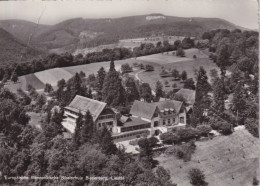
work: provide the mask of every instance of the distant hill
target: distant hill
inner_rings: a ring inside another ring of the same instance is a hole
[[[0,28],[2,28],[10,33],[18,39],[25,43],[28,43],[28,40],[29,38],[31,34],[33,38],[37,37],[40,33],[49,27],[48,25],[37,24],[29,21],[19,20],[14,20],[10,19],[12,20],[0,20]]]
[[[41,52],[30,47],[28,47],[22,42],[13,37],[11,34],[3,29],[0,28],[0,65],[8,63],[25,61],[30,60],[42,54]]]
[[[167,16],[160,14],[149,14],[151,15],[130,16],[130,17],[95,19],[87,19],[77,18],[64,21],[55,25],[39,25],[33,35],[32,44],[42,49],[53,50],[59,50],[72,52],[77,48],[95,47],[95,46],[114,43],[120,39],[124,39],[149,36],[153,34],[163,33],[168,35],[191,36],[199,37],[203,32],[215,29],[244,29],[225,20],[216,18],[185,18],[181,17]],[[26,41],[30,34],[37,24],[25,21],[15,20],[7,20],[5,21],[0,21],[0,27],[5,29],[16,37],[23,41]]]

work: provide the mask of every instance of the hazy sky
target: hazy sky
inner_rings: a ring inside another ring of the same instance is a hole
[[[240,26],[254,29],[258,28],[258,5],[257,0],[66,0],[50,1],[28,0],[26,1],[0,1],[0,19],[22,19],[30,21],[37,22],[37,20],[43,11],[43,15],[40,20],[40,24],[54,24],[67,19],[79,17],[86,18],[109,18],[156,13],[161,13],[165,15],[184,17],[213,17],[222,18]]]

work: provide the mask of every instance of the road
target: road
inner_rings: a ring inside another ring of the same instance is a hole
[[[146,83],[144,82],[140,79],[138,75],[143,72],[145,71],[143,70],[142,70],[138,71],[138,72],[134,74],[135,79],[139,80],[141,83]],[[155,96],[156,94],[154,90],[152,90],[152,95]]]

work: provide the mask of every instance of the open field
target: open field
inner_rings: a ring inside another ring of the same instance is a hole
[[[158,157],[154,158],[159,161],[159,164],[170,171],[172,181],[177,184],[183,186],[190,186],[188,177],[188,173],[191,168],[198,168],[205,173],[206,180],[210,185],[215,186],[248,186],[252,185],[253,177],[259,175],[259,155],[258,151],[259,147],[259,143],[258,138],[253,137],[247,130],[240,129],[242,130],[238,130],[229,136],[220,136],[216,137],[211,140],[202,142],[196,142],[196,148],[195,152],[192,156],[191,161],[187,162],[183,162],[183,160],[178,159],[173,155],[168,155],[162,154]]]
[[[75,74],[77,72],[83,71],[86,75],[87,76],[91,74],[96,74],[98,70],[102,67],[107,71],[109,70],[110,62],[106,61],[108,62],[102,62],[94,63],[83,65],[68,67],[61,68],[72,74]],[[125,60],[115,61],[115,66],[116,70],[120,70],[121,66],[121,64],[128,63],[130,64],[133,60],[131,59],[127,59]]]
[[[198,59],[199,58],[207,58],[209,57],[202,52],[197,49],[193,48],[191,49],[189,49],[185,50],[185,57],[179,57],[175,55],[172,54],[172,52],[173,51],[162,54],[161,53],[157,54],[150,55],[146,56],[138,57],[137,60],[146,62],[150,62],[155,63],[160,65],[164,65],[169,64],[181,62],[188,61],[192,59],[193,59],[193,55],[196,55]]]
[[[20,76],[18,81],[16,82],[18,83],[9,82],[4,86],[10,90],[10,91],[14,92],[18,89],[20,88],[24,90],[27,90],[27,85],[31,84],[34,88],[39,89],[43,89],[45,85],[42,81],[41,81],[33,74],[27,74],[29,75],[21,76]]]
[[[155,70],[151,72],[140,72],[138,68],[134,68],[134,72],[132,73],[136,78],[136,72],[139,79],[143,82],[149,83],[152,89],[155,90],[155,84],[159,79],[163,84],[166,80],[169,82],[169,86],[163,88],[167,91],[172,90],[172,86],[175,82],[179,88],[184,85],[178,81],[172,81],[173,78],[170,77],[166,78],[161,78],[159,74],[161,73],[162,67],[166,70],[171,71],[175,68],[181,73],[185,69],[187,73],[189,78],[193,78],[195,81],[194,74],[194,70],[199,68],[199,66],[202,66],[208,71],[214,68],[219,69],[213,62],[209,60],[207,56],[204,52],[197,49],[189,49],[185,51],[187,57],[181,57],[173,56],[172,52],[161,54],[157,54],[139,57],[135,59],[133,58],[115,61],[115,69],[120,70],[122,64],[128,63],[131,67],[135,63],[139,64],[143,63],[144,65],[149,64],[153,65]],[[101,62],[82,65],[60,68],[56,68],[43,71],[19,77],[19,82],[14,84],[10,82],[6,87],[13,91],[17,90],[19,88],[26,90],[27,85],[30,84],[37,89],[43,89],[46,83],[48,83],[55,87],[58,81],[62,79],[68,80],[77,72],[83,71],[87,76],[91,74],[96,74],[99,69],[103,66],[107,72],[108,71],[110,62]],[[193,59],[194,53],[197,57],[197,59]]]
[[[163,65],[165,70],[170,71],[174,70],[172,69],[176,69],[181,73],[184,69],[187,73],[188,78],[193,78],[194,82],[195,80],[195,69],[199,71],[200,66],[203,66],[206,71],[210,81],[209,72],[210,70],[215,68],[216,70],[220,69],[216,66],[216,64],[211,61],[210,60],[205,58],[200,58],[202,59],[191,60],[173,63],[171,63]],[[138,74],[139,78],[143,81],[149,83],[152,89],[155,89],[156,83],[158,80],[162,82],[163,83],[163,85],[166,80],[169,82],[169,87],[164,87],[164,89],[168,91],[172,89],[172,85],[175,83],[178,87],[183,87],[183,83],[179,81],[173,81],[173,77],[168,77],[164,78],[160,77],[160,73],[162,70],[162,66],[154,66],[154,71],[150,72],[143,72]]]
[[[34,73],[37,78],[42,82],[45,84],[48,83],[52,85],[52,86],[56,86],[57,82],[62,79],[66,80],[66,81],[72,77],[74,75],[61,68],[53,68],[55,69],[51,69],[35,73]]]

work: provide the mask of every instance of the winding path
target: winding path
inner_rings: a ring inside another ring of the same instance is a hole
[[[143,72],[144,72],[144,70],[140,70],[140,71],[134,74],[134,77],[142,83],[146,83],[140,79],[138,75]],[[152,95],[155,96],[156,94],[154,90],[152,90]]]

